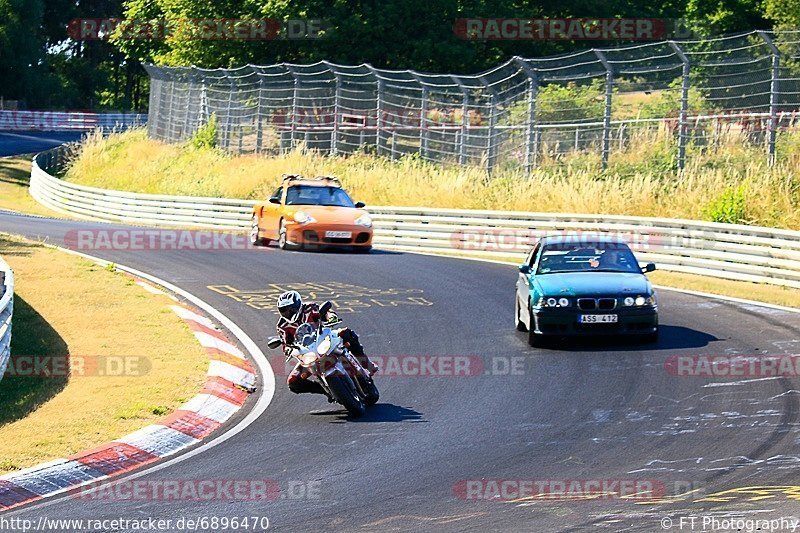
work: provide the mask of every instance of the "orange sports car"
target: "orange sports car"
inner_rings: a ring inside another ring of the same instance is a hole
[[[336,246],[348,246],[356,250],[366,252],[372,248],[372,221],[362,202],[354,203],[336,177],[305,178],[301,176],[285,176],[280,186],[267,201],[254,205],[250,235],[252,245],[267,244],[271,241],[276,241],[281,249],[289,249]]]

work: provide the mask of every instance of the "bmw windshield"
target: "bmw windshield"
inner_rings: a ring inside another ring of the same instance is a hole
[[[354,208],[354,203],[347,193],[342,189],[338,187],[316,186],[297,185],[291,187],[287,190],[286,201],[286,205],[313,205],[343,207]]]
[[[541,255],[536,274],[544,274],[574,272],[604,272],[641,273],[641,269],[631,250],[627,246],[616,243],[612,244],[600,243],[593,246],[583,243],[573,246],[566,246],[562,243],[545,246]]]

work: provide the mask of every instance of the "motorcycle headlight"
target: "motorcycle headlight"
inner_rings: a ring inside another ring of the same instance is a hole
[[[293,217],[296,222],[301,224],[305,224],[317,221],[312,217],[303,211],[297,211]]]
[[[372,221],[371,217],[367,214],[362,214],[362,215],[357,218],[356,217],[355,224],[360,225],[366,227],[372,227],[373,222]]]
[[[317,354],[313,352],[307,352],[300,357],[301,361],[304,366],[310,366],[316,362],[318,358]]]
[[[330,349],[331,343],[330,339],[331,338],[327,337],[318,345],[317,349],[317,353],[321,355],[323,355],[327,354],[328,350]]]

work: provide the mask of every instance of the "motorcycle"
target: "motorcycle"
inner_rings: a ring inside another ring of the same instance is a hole
[[[348,349],[339,335],[340,330],[330,327],[342,322],[335,314],[330,313],[331,303],[327,302],[320,307],[320,317],[333,317],[316,327],[308,323],[298,326],[293,344],[287,347],[286,361],[295,360],[300,363],[336,402],[344,406],[351,415],[358,417],[365,415],[366,407],[375,404],[379,398],[379,392],[372,378],[356,357]],[[270,337],[267,344],[272,350],[281,347],[283,341],[278,337]]]

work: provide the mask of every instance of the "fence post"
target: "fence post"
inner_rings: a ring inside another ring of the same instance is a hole
[[[613,90],[613,70],[606,58],[605,54],[601,50],[593,49],[593,51],[605,69],[606,73],[605,100],[603,126],[602,168],[607,169],[610,151],[611,121]]]
[[[488,81],[482,75],[479,79],[490,95],[489,104],[489,122],[487,138],[487,175],[491,178],[496,161],[496,156],[497,144],[495,141],[495,137],[497,122],[497,102],[496,95]]]
[[[375,137],[376,154],[381,156],[381,139],[382,127],[383,105],[384,80],[378,76],[376,69],[369,64],[365,64],[365,67],[368,68],[375,78],[376,80],[376,139]]]
[[[259,86],[258,91],[258,98],[256,110],[256,146],[255,150],[256,154],[260,154],[262,152],[263,144],[263,128],[262,105],[262,94],[264,86],[264,81],[260,73],[257,73]]]
[[[169,142],[176,142],[176,139],[173,137],[172,132],[170,125],[173,121],[171,119],[173,115],[173,103],[175,88],[175,80],[174,73],[171,77],[169,85],[168,101],[167,108],[168,110],[166,114],[166,124],[165,128],[166,134],[166,140]]]
[[[187,76],[186,93],[187,93],[186,100],[186,104],[184,110],[184,117],[181,134],[182,140],[185,140],[190,133],[189,119],[191,103],[193,100],[192,95],[194,84],[194,76],[191,70]]]
[[[419,85],[421,89],[420,102],[419,132],[420,152],[421,157],[426,158],[428,150],[428,136],[426,124],[428,117],[428,106],[429,100],[428,89],[420,77],[414,71],[409,71],[410,74]]]
[[[420,119],[420,153],[423,158],[427,158],[428,154],[428,131],[427,127],[428,113],[428,108],[429,96],[427,87],[423,85],[421,96]]]
[[[780,68],[780,52],[770,36],[764,31],[756,31],[759,35],[766,43],[771,50],[772,58],[772,68],[770,90],[770,117],[768,129],[768,162],[770,167],[774,166],[776,155],[776,138],[778,123],[777,114]]]
[[[686,55],[676,42],[669,40],[669,44],[682,63],[682,82],[680,106],[679,117],[679,134],[678,157],[678,166],[679,170],[685,169],[686,155],[686,150],[688,127],[687,118],[689,98],[690,80],[690,63]]]
[[[341,81],[339,73],[335,69],[329,62],[323,60],[323,63],[334,76],[335,84],[334,102],[333,125],[333,130],[331,134],[330,151],[331,154],[337,154],[338,152],[339,122],[341,110],[340,106],[341,92]]]
[[[469,118],[468,114],[469,110],[469,92],[456,76],[451,75],[451,77],[458,86],[463,95],[462,108],[462,117],[460,133],[460,139],[458,144],[459,156],[459,165],[465,165],[467,161],[467,151],[466,146],[469,123]]]
[[[233,79],[226,75],[229,79],[230,88],[225,120],[224,137],[224,147],[226,150],[230,147],[232,124],[232,118],[233,98],[235,83]]]
[[[297,121],[299,101],[299,78],[292,67],[284,64],[285,67],[291,75],[293,79],[293,89],[290,128],[290,140],[288,150],[290,151],[294,148],[295,140],[295,135],[297,128]]]
[[[536,103],[538,95],[539,85],[539,78],[536,70],[520,57],[515,57],[514,60],[528,77],[528,119],[526,124],[525,147],[525,159],[524,164],[526,174],[530,174],[537,162],[538,158],[538,145],[536,131]]]

